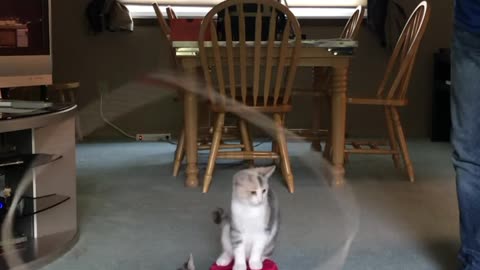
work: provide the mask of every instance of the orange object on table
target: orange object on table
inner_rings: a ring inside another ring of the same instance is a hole
[[[171,41],[194,41],[198,40],[202,19],[170,19],[171,37]],[[211,40],[211,35],[209,30],[208,30],[205,37],[205,40]]]

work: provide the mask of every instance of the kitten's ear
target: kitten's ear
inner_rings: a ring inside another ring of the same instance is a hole
[[[249,174],[247,170],[241,170],[234,175],[233,180],[234,186],[238,186],[244,179],[249,177]]]
[[[273,174],[276,168],[276,166],[274,165],[266,167],[261,167],[257,168],[259,173],[265,178],[270,178],[272,174]]]
[[[191,254],[190,254],[187,264],[188,270],[195,270],[193,255]]]

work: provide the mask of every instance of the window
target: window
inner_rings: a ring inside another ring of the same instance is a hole
[[[298,18],[349,18],[353,12],[354,8],[358,5],[367,6],[367,0],[286,0],[287,4]],[[178,17],[204,17],[213,5],[222,2],[222,0],[155,0],[164,9],[161,10],[165,11],[165,7],[169,5],[174,9]],[[155,15],[151,4],[154,0],[121,0],[126,4],[134,18],[153,18]],[[281,0],[284,4],[285,0]]]
[[[358,5],[362,5],[366,6],[367,0],[309,0],[286,0],[287,4],[291,7],[354,7]],[[157,0],[156,2],[160,5],[165,5],[180,6],[184,5],[193,6],[212,6],[219,3],[224,0]],[[139,4],[151,4],[154,0],[123,0],[124,3]],[[282,3],[285,3],[285,0],[282,0]]]

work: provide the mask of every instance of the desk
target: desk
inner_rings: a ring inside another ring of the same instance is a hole
[[[33,181],[30,188],[24,193],[22,218],[17,218],[14,226],[15,240],[18,244],[14,252],[24,260],[22,265],[10,265],[15,269],[37,269],[54,260],[66,252],[76,243],[78,236],[76,185],[75,124],[76,105],[55,104],[47,109],[40,109],[28,114],[16,115],[4,105],[0,110],[0,133],[2,150],[0,154],[0,166],[4,175],[2,185],[8,182],[14,193],[17,184],[22,178],[26,168],[23,164],[30,164],[30,156],[37,155],[31,165],[36,169],[26,172]],[[8,269],[4,255],[0,254],[0,269]],[[36,102],[29,105],[39,105],[35,108],[44,108],[42,102]],[[3,223],[3,218],[0,214],[0,223]],[[11,160],[15,163],[5,162]]]
[[[346,96],[348,84],[348,72],[351,59],[358,42],[349,40],[340,40],[331,39],[327,40],[306,40],[302,41],[302,49],[300,53],[299,67],[333,67],[331,104],[332,106],[332,123],[330,128],[332,141],[331,155],[329,157],[335,169],[336,174],[335,184],[341,184],[344,172],[344,155],[345,133],[346,109]],[[186,92],[184,99],[185,147],[186,151],[187,165],[186,172],[187,178],[185,183],[187,187],[194,187],[198,186],[197,145],[198,132],[197,97],[193,92]],[[198,41],[174,41],[173,46],[179,64],[185,72],[193,74],[201,67],[199,56]],[[247,46],[254,46],[248,42],[247,42]]]

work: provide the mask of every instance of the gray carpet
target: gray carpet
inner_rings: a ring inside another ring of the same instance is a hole
[[[294,195],[288,194],[278,172],[271,182],[280,199],[282,214],[282,224],[281,233],[274,257],[281,270],[309,270],[329,260],[352,233],[352,223],[359,221],[358,232],[353,242],[343,269],[381,269],[450,270],[455,269],[458,244],[458,216],[453,171],[450,161],[450,150],[447,144],[434,144],[425,141],[409,143],[418,181],[413,184],[407,181],[407,177],[393,167],[390,157],[383,156],[352,156],[347,166],[347,178],[355,195],[360,219],[356,219],[354,213],[343,216],[346,197],[340,192],[333,192],[329,186],[301,161],[300,157],[309,151],[309,145],[299,143],[291,144],[291,152],[296,180],[296,191]],[[231,176],[243,165],[224,163],[217,168],[209,194],[202,194],[199,189],[187,189],[183,187],[183,174],[177,178],[171,177],[171,168],[174,146],[161,143],[89,143],[78,146],[78,189],[80,232],[80,239],[73,249],[61,258],[44,268],[48,270],[105,269],[126,270],[139,269],[175,270],[191,251],[194,255],[198,270],[206,270],[220,252],[218,228],[211,221],[211,210],[218,206],[225,206],[229,203]],[[205,154],[200,161],[205,162]]]

